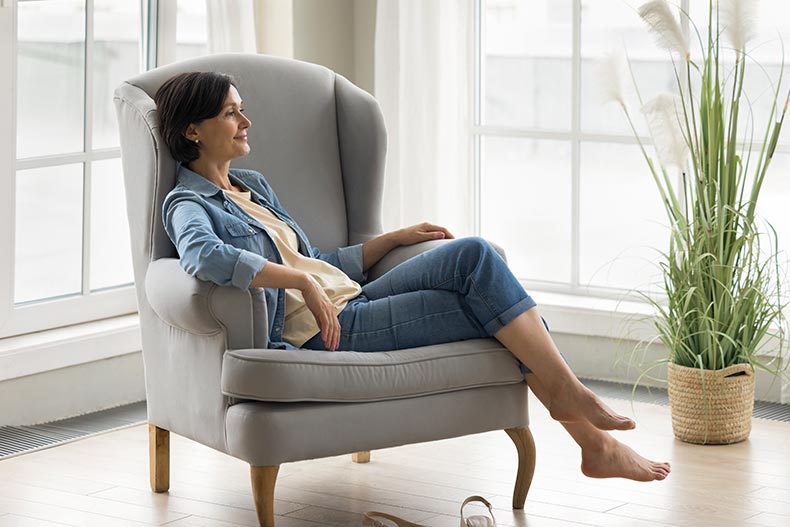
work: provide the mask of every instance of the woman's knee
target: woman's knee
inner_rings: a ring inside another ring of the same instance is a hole
[[[490,257],[493,257],[497,259],[498,253],[488,241],[478,236],[472,236],[463,238],[457,240],[457,250],[459,255],[464,260],[477,263]]]

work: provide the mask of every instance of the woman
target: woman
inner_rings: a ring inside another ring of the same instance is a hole
[[[251,122],[244,115],[242,100],[231,78],[222,74],[192,72],[172,77],[155,93],[162,137],[179,163],[177,186],[166,197],[163,209],[165,229],[178,250],[184,270],[201,279],[242,288],[264,287],[269,311],[269,333],[272,347],[367,351],[399,349],[474,338],[495,337],[525,366],[529,387],[582,448],[582,472],[591,477],[621,477],[642,481],[663,480],[671,470],[668,463],[650,462],[610,436],[604,430],[627,430],[636,426],[632,420],[615,414],[575,378],[551,339],[532,300],[489,244],[478,238],[461,238],[419,255],[364,286],[365,272],[395,247],[454,236],[444,228],[426,223],[387,233],[365,243],[325,254],[310,246],[306,236],[285,210],[260,173],[230,168],[230,161],[251,152],[246,138]]]

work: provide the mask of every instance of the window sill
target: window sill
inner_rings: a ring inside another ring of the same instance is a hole
[[[551,331],[555,333],[614,339],[619,341],[644,342],[655,339],[657,335],[655,324],[658,319],[653,307],[649,303],[630,300],[620,300],[542,291],[533,289],[529,291],[538,304],[541,314],[545,319]],[[772,337],[767,337],[763,344],[763,351],[759,352],[762,357],[778,357],[783,354],[779,345],[770,346]],[[784,351],[785,357],[790,352],[786,343]]]
[[[141,343],[138,314],[132,314],[23,335],[0,339],[0,382],[7,380],[137,352],[141,351]]]
[[[654,322],[655,318],[653,309],[648,303],[629,300],[620,300],[542,291],[533,289],[529,291],[538,304],[541,314],[546,320],[552,332],[576,335],[622,339],[638,341],[652,338],[655,334]]]

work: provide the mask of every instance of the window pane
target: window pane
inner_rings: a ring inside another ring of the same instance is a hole
[[[657,266],[659,251],[664,252],[668,249],[668,222],[657,189],[644,159],[637,146],[594,143],[584,143],[581,150],[580,227],[580,283],[596,286],[648,290],[655,290],[652,286],[660,280],[661,273]]]
[[[773,83],[778,82],[783,60],[785,62],[783,84],[779,94],[779,112],[790,87],[787,64],[790,59],[783,47],[790,43],[790,4],[785,0],[761,0],[757,5],[758,9],[757,26],[757,36],[749,45],[747,50],[757,64],[750,62],[746,71],[748,95],[754,106],[756,132],[755,136],[759,136],[767,123],[767,116],[774,99],[773,91],[768,82],[769,77]],[[790,145],[790,125],[786,119],[780,138],[782,143]],[[768,78],[761,72],[761,66],[768,70]]]
[[[16,187],[15,254],[15,302],[19,303],[81,292],[82,232],[82,198],[83,164],[73,164],[61,166],[17,171]]]
[[[85,0],[42,0],[18,3],[18,45],[17,52],[18,68],[17,91],[17,157],[22,158],[82,151],[83,143],[85,24]]]
[[[129,232],[121,164],[121,159],[112,159],[93,163],[91,183],[91,249],[90,286],[92,290],[133,283],[133,277]]]
[[[769,222],[776,231],[778,238],[780,258],[786,273],[790,267],[790,215],[787,210],[790,200],[790,154],[775,154],[765,178],[756,210],[759,217],[763,220]],[[767,232],[768,228],[761,223],[761,228]],[[774,249],[765,246],[766,251]],[[785,274],[785,282],[790,278]],[[767,245],[767,239],[761,243]],[[785,283],[785,288],[789,284]]]
[[[644,102],[663,92],[677,93],[677,83],[668,51],[658,47],[652,34],[648,31],[646,23],[638,16],[637,9],[644,0],[582,0],[582,36],[581,125],[585,131],[633,135],[621,108],[614,104],[602,104],[601,99],[602,86],[612,80],[601,77],[599,60],[616,51],[627,53],[633,73],[633,80],[626,68],[623,84],[626,101],[633,121],[640,134],[647,134],[647,128],[641,113],[641,105],[634,86],[634,79]]]
[[[123,81],[139,72],[141,19],[139,0],[94,0],[93,93],[93,147],[97,149],[119,147],[118,130],[112,100],[114,90]]]
[[[208,48],[206,2],[190,0],[177,0],[176,61],[208,54]]]
[[[533,0],[527,1],[505,0],[486,0],[484,17],[482,61],[483,78],[482,123],[486,125],[529,127],[568,130],[571,124],[571,102],[572,2],[568,0]]]
[[[500,245],[506,250],[510,267],[519,278],[567,283],[570,279],[571,243],[571,210],[570,143],[562,141],[534,140],[515,138],[486,137],[482,142],[483,167],[482,180],[483,184],[481,230],[483,236]]]
[[[790,40],[790,4],[785,0],[763,0],[755,3],[755,34],[747,44],[747,51],[749,58],[746,63],[743,92],[739,115],[739,140],[748,140],[754,127],[754,141],[762,141],[769,119],[770,111],[775,99],[776,84],[779,80],[783,61],[788,61],[784,47]],[[730,87],[735,58],[729,35],[725,30],[722,40],[720,67]],[[707,1],[699,0],[691,0],[690,7],[691,15],[706,39],[707,33],[707,20],[709,5]],[[777,112],[780,112],[788,94],[790,79],[785,65],[783,85],[779,91]],[[790,133],[786,123],[780,136],[782,144],[790,144]],[[692,58],[697,61],[701,60],[701,52],[699,44],[695,42],[692,46]],[[694,75],[696,93],[699,93],[699,73]]]

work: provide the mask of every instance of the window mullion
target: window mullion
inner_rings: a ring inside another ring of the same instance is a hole
[[[86,20],[85,45],[85,81],[84,104],[84,150],[86,157],[83,167],[83,204],[82,245],[82,295],[90,295],[90,265],[91,243],[91,193],[92,163],[89,154],[92,150],[93,132],[93,66],[94,44],[94,0],[86,0],[85,9]]]
[[[177,32],[177,2],[173,1],[159,0],[152,2],[152,10],[154,3],[156,8],[155,13],[155,25],[156,53],[155,58],[157,67],[171,63],[176,60]]]
[[[0,72],[5,72],[0,78],[0,115],[9,116],[0,123],[0,173],[8,175],[2,178],[2,192],[0,192],[0,327],[4,326],[12,311],[14,290],[15,203],[16,171],[16,72],[17,8],[15,2],[5,2],[0,10]]]
[[[581,0],[572,0],[572,102],[571,145],[571,242],[571,289],[576,290],[580,283],[580,152],[581,146],[580,141],[581,127],[580,123],[581,101]]]
[[[158,26],[159,0],[140,0],[142,18],[141,25],[142,37],[141,41],[142,45],[142,60],[141,62],[144,72],[153,69],[157,66],[158,46],[157,36],[158,34]]]
[[[482,139],[480,135],[475,133],[475,129],[482,124],[483,78],[483,47],[484,11],[483,0],[475,1],[474,32],[474,104],[472,134],[473,154],[474,203],[473,233],[478,236],[482,234],[482,205],[483,195],[482,172]]]

